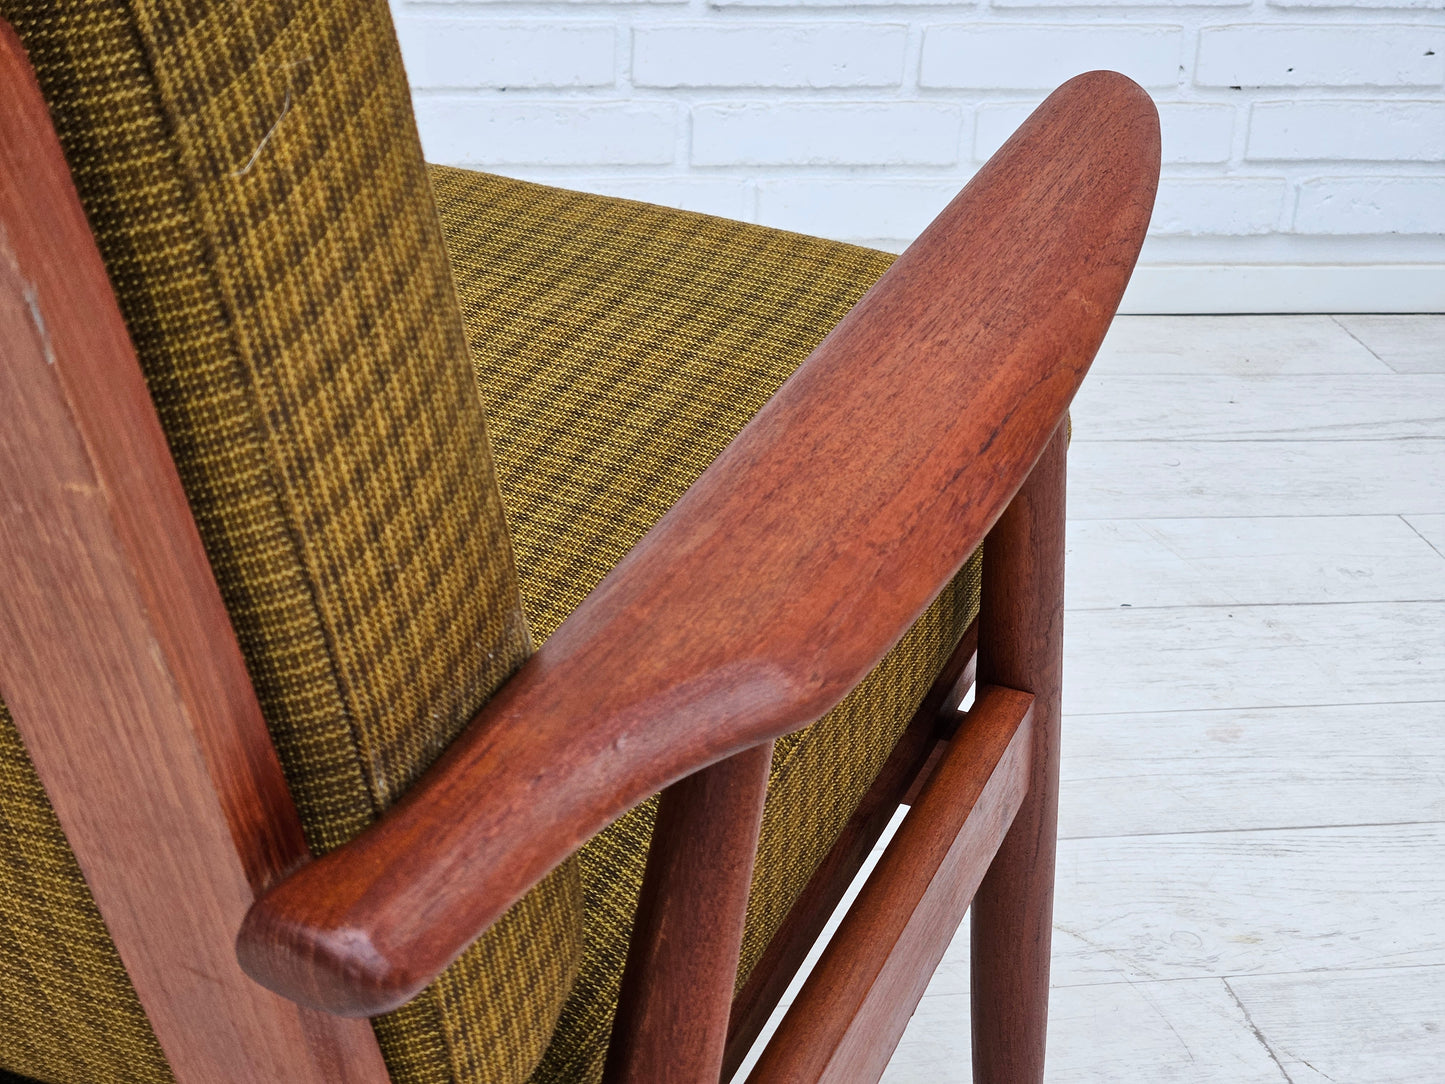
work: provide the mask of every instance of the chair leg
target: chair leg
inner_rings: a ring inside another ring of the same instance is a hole
[[[642,894],[624,971],[617,1012],[603,1076],[604,1084],[696,1084],[719,1080],[774,743],[768,740],[673,784],[663,792],[647,862]]]
[[[1061,424],[1030,476],[985,540],[978,671],[979,681],[1028,691],[1036,696],[1030,789],[973,902],[971,947],[973,1067],[975,1084],[1040,1084],[1043,1078],[1048,1001],[1057,816],[1063,601],[1066,427]]]

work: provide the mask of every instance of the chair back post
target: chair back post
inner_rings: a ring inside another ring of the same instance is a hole
[[[9,25],[0,20],[0,532],[0,567],[7,573],[0,608],[0,689],[178,1084],[387,1084],[388,1075],[370,1025],[305,1010],[251,982],[235,961],[234,936],[256,895],[307,855],[300,824],[115,298],[23,47]]]

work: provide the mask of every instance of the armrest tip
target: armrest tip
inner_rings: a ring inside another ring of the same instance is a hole
[[[261,985],[301,1005],[345,1017],[373,1017],[399,1008],[425,989],[429,976],[419,976],[395,964],[374,944],[366,931],[347,926],[319,931],[314,927],[287,922],[284,909],[268,905],[269,894],[252,906],[241,925],[236,944],[237,957],[244,973]]]

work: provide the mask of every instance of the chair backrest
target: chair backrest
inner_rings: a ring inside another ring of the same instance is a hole
[[[30,56],[182,480],[312,850],[327,851],[357,834],[402,794],[531,650],[476,388],[385,0],[139,0],[0,0]],[[8,715],[0,704],[0,1068],[53,1081],[165,1081],[170,1075]],[[516,1079],[539,1054],[575,971],[581,925],[577,878],[563,870],[521,903],[507,939],[483,938],[416,1002],[376,1024],[394,1080]],[[527,1014],[507,1013],[482,992],[518,972],[531,976]],[[435,1038],[444,1001],[479,1006],[467,1033]]]

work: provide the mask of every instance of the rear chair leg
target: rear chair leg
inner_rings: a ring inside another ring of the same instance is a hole
[[[1064,566],[1066,425],[1062,423],[1022,488],[987,537],[984,557],[978,672],[979,681],[1034,693],[1034,741],[1029,791],[972,904],[972,1025],[974,1084],[1040,1084],[1043,1078],[1048,999],[1057,820]]]

